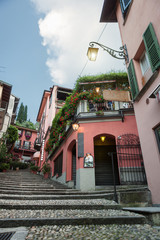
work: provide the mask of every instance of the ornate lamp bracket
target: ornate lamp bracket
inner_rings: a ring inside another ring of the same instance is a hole
[[[89,43],[89,46],[92,48],[94,48],[95,45],[97,45],[102,48],[102,49],[106,51],[113,57],[117,59],[120,59],[125,60],[126,64],[127,62],[128,64],[129,60],[127,49],[126,44],[121,47],[120,46],[120,51],[115,50],[104,45],[97,42],[93,42],[93,41]]]

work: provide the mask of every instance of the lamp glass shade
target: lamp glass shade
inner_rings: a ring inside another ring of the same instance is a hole
[[[89,60],[91,61],[95,61],[97,57],[98,51],[100,49],[96,48],[90,47],[88,49],[87,55]]]
[[[106,138],[105,136],[102,136],[100,137],[102,142],[104,142]]]
[[[72,124],[72,127],[74,131],[77,131],[79,129],[79,125],[77,123],[73,123],[75,124]]]
[[[100,87],[96,87],[95,89],[98,94],[100,91]]]

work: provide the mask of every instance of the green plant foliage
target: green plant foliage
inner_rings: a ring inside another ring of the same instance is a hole
[[[95,88],[95,86],[98,87],[100,87],[104,89],[116,89],[114,88],[120,89],[122,88],[128,90],[129,85],[127,73],[125,72],[111,72],[109,73],[105,73],[107,74],[85,76],[78,78],[76,82],[74,91],[79,91],[83,89],[87,90],[90,89],[90,90]],[[98,82],[106,81],[107,80],[109,81],[116,80],[116,83],[95,83]],[[90,83],[93,82],[93,84],[90,84],[80,85],[80,83],[88,83],[86,82]]]
[[[30,166],[30,169],[33,171],[38,171],[39,169],[39,167],[34,165]]]
[[[46,163],[45,163],[42,168],[42,172],[45,174],[46,173],[50,173],[51,169],[50,164]]]
[[[26,105],[24,108],[24,114],[23,118],[24,122],[27,121],[27,115],[28,107]]]
[[[2,138],[0,141],[0,162],[5,162],[7,157],[7,152],[8,150],[6,145],[4,141],[3,140]]]
[[[1,163],[0,166],[0,170],[3,171],[4,170],[8,170],[10,167],[11,166],[7,163]]]
[[[16,170],[16,168],[23,169],[24,169],[28,168],[28,164],[22,162],[16,161],[10,161],[9,164],[10,164],[10,168],[14,170]]]
[[[29,121],[26,121],[21,123],[18,121],[16,121],[16,125],[19,126],[24,127],[30,129],[36,130],[37,128],[37,124],[35,124]]]
[[[18,141],[18,129],[14,126],[10,125],[10,128],[9,126],[6,133],[6,137],[7,143],[13,144],[17,139]]]

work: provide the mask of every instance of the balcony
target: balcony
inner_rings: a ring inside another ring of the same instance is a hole
[[[88,102],[87,100],[83,100],[82,102],[81,100],[77,108],[77,113],[76,118],[80,119],[87,118],[103,117],[108,118],[113,118],[117,117],[122,119],[123,122],[124,112],[129,111],[133,111],[133,106],[130,102],[106,101],[102,103],[98,103]]]

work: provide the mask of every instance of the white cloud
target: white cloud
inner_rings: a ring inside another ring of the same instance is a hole
[[[86,54],[89,42],[93,40],[96,42],[105,24],[99,22],[101,12],[103,3],[103,0],[87,0],[83,1],[67,0],[31,0],[35,5],[37,10],[46,16],[38,21],[40,33],[43,39],[42,44],[47,48],[48,58],[46,63],[49,69],[50,74],[54,83],[58,85],[62,85],[68,87],[73,87],[74,84],[85,64],[87,60]],[[83,75],[104,73],[114,69],[115,70],[125,69],[123,63],[110,57],[106,52],[101,51],[96,62],[88,62],[83,72]],[[121,45],[118,27],[116,24],[108,24],[100,40],[100,42],[106,45],[117,49]]]

